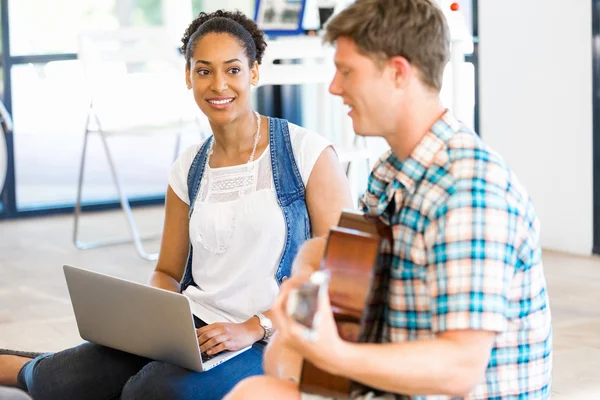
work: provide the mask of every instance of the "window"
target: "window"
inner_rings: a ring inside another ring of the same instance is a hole
[[[161,0],[55,0],[51,1],[39,0],[9,0],[10,40],[12,56],[24,55],[72,53],[77,52],[77,37],[80,32],[86,30],[110,29],[122,26],[137,26],[160,25],[162,21]]]
[[[165,13],[166,0],[10,0],[5,0],[8,4],[8,20],[3,22],[8,28],[11,49],[8,63],[0,80],[8,74],[12,88],[8,102],[14,119],[15,129],[9,152],[13,155],[15,167],[11,190],[14,195],[10,201],[12,213],[71,206],[75,200],[84,129],[89,101],[85,77],[77,57],[79,33],[83,31],[105,30],[125,26],[140,27],[162,25],[169,13]],[[140,142],[139,138],[111,138],[109,143],[119,169],[123,171],[122,180],[128,196],[135,198],[154,198],[165,194],[167,172],[173,160],[174,138],[168,135]],[[91,137],[88,149],[91,153],[87,159],[83,200],[88,203],[116,202],[117,195],[106,158],[98,138]],[[193,0],[180,0],[179,7],[185,8],[184,2]],[[181,148],[188,144],[185,137]],[[201,1],[193,1],[197,6],[201,6]]]

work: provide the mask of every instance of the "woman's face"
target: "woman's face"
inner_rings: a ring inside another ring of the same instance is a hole
[[[195,100],[203,113],[216,125],[225,125],[235,120],[246,113],[251,109],[249,97],[251,85],[258,83],[258,64],[255,60],[251,68],[243,47],[235,37],[226,33],[207,33],[196,42],[190,62],[186,67],[186,81],[188,89],[192,89]]]

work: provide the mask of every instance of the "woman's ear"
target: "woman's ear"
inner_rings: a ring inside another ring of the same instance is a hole
[[[251,83],[253,86],[257,86],[259,82],[259,65],[257,61],[254,61],[254,62],[250,70]]]
[[[185,73],[185,77],[187,89],[190,90],[192,87],[190,75],[190,70],[188,66],[186,64]]]

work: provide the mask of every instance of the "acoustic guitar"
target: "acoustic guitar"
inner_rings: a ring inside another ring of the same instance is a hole
[[[355,342],[359,340],[361,318],[364,310],[370,286],[374,268],[377,262],[380,246],[383,239],[391,242],[391,230],[380,221],[378,217],[354,211],[343,211],[338,226],[331,229],[328,239],[325,253],[321,263],[321,268],[330,272],[329,291],[330,301],[340,337],[345,340]],[[305,393],[318,394],[325,397],[346,398],[350,395],[351,381],[345,378],[327,373],[308,361],[304,359],[300,381],[300,390]]]

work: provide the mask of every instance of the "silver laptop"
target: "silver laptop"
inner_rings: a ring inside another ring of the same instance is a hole
[[[250,348],[250,346],[238,351],[221,353],[211,358],[201,354],[198,343],[189,301],[186,297],[180,294],[132,282],[64,264],[64,272],[80,335],[84,340],[148,358],[169,363],[198,372],[211,369]]]

